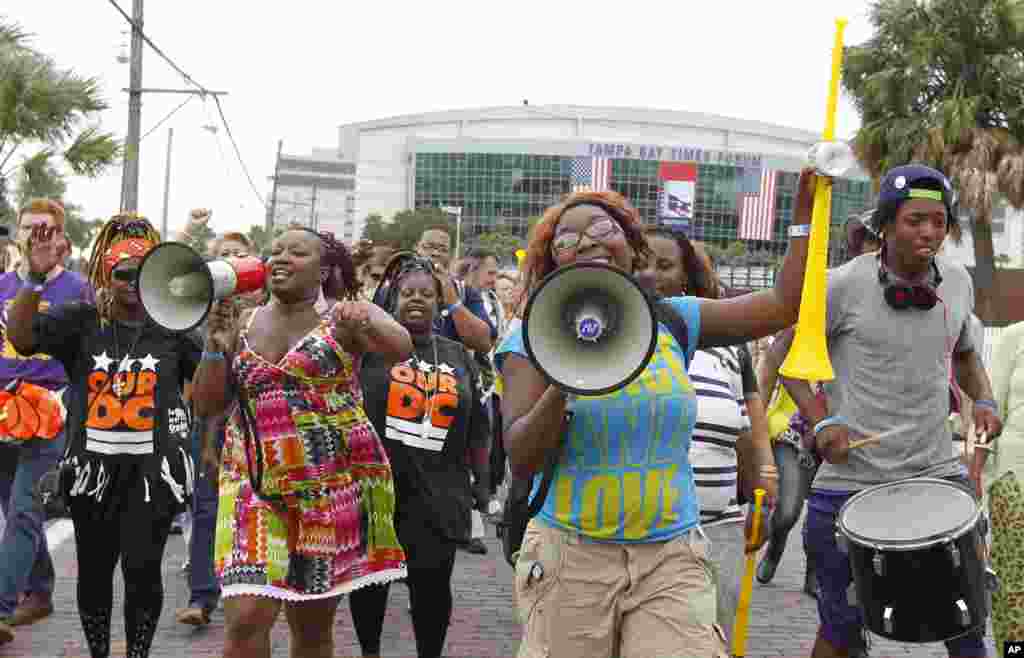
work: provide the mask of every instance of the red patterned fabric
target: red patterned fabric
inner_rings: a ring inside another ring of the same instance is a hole
[[[130,238],[118,242],[111,246],[107,251],[104,258],[106,272],[108,276],[119,261],[131,258],[140,258],[150,251],[155,245],[152,241],[139,238]]]

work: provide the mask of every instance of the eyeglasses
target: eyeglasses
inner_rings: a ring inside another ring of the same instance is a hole
[[[621,228],[615,220],[608,217],[595,220],[583,231],[567,231],[555,236],[552,242],[551,248],[554,255],[560,256],[577,249],[584,235],[595,241],[600,241],[620,232]]]
[[[420,246],[422,251],[433,253],[437,253],[446,254],[450,252],[450,247],[446,244],[423,242]]]
[[[119,268],[112,271],[112,277],[116,280],[128,283],[133,282],[137,279],[139,268]]]

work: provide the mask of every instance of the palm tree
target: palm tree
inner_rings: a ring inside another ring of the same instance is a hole
[[[0,22],[0,190],[7,191],[10,177],[16,174],[20,185],[46,189],[54,184],[53,178],[61,175],[56,165],[64,165],[72,174],[94,176],[113,163],[118,156],[119,146],[110,134],[102,132],[92,120],[108,106],[100,94],[98,81],[58,67],[51,59],[27,46],[27,35],[15,24]]]
[[[862,125],[852,142],[862,165],[877,181],[888,168],[910,162],[921,162],[942,170],[951,178],[959,193],[961,210],[968,215],[975,257],[976,312],[983,320],[994,321],[995,262],[990,218],[999,197],[1018,210],[1024,203],[1024,24],[1021,0],[876,0],[869,10],[875,33],[866,43],[846,48],[842,83],[861,115]]]

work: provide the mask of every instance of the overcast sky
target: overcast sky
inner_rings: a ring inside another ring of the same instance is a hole
[[[336,147],[337,125],[399,114],[522,103],[628,106],[705,112],[819,131],[823,129],[835,17],[847,17],[846,44],[863,42],[870,34],[866,0],[697,1],[637,0],[622,4],[560,0],[522,0],[502,3],[457,1],[327,3],[310,0],[259,3],[234,0],[147,0],[143,30],[181,68],[206,88],[230,92],[221,103],[260,195],[268,198],[278,138],[284,140],[285,153],[303,154],[315,147]],[[214,135],[203,126],[220,124],[214,104],[196,98],[141,142],[140,209],[160,227],[168,127],[174,127],[169,220],[172,229],[182,226],[191,207],[214,207],[213,229],[240,228],[264,221],[265,210],[246,180],[223,129]],[[128,65],[116,62],[120,52],[128,53],[129,25],[107,0],[6,0],[0,14],[33,34],[32,45],[78,73],[99,78],[110,107],[102,116],[102,126],[122,138],[127,128]],[[121,165],[98,179],[71,179],[67,200],[84,206],[88,217],[107,217],[119,208]],[[147,47],[143,67],[144,87],[186,88],[186,82]],[[150,94],[143,98],[143,134],[186,97]],[[837,120],[837,135],[846,137],[858,128],[857,114],[843,98]],[[130,15],[131,0],[118,0]]]

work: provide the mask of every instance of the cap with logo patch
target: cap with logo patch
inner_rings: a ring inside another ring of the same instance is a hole
[[[950,213],[956,201],[956,195],[948,178],[936,169],[920,164],[912,164],[895,167],[887,172],[881,182],[879,194],[879,205],[897,204],[910,199],[919,198],[930,199],[942,202]]]
[[[949,179],[938,170],[921,164],[909,164],[892,168],[883,176],[879,189],[878,208],[871,222],[877,232],[887,219],[893,217],[903,202],[913,199],[929,199],[941,202],[946,208],[947,216],[951,222],[955,221],[954,209],[957,199],[955,191]]]

